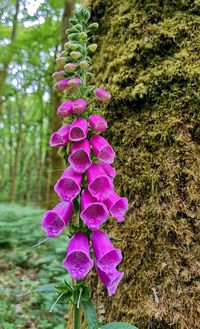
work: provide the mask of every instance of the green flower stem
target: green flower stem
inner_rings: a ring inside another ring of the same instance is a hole
[[[73,329],[81,329],[81,305],[78,305],[76,302],[74,305],[74,322]]]

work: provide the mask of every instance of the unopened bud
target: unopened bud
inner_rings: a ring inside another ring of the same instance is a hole
[[[95,52],[97,48],[97,44],[92,44],[88,46],[88,50],[91,52]]]
[[[90,64],[86,61],[81,61],[80,64],[79,64],[82,69],[87,69],[89,65]]]
[[[70,53],[70,55],[73,59],[77,59],[81,57],[83,55],[79,52],[74,51]]]
[[[93,23],[89,24],[88,29],[94,31],[98,29],[99,25],[99,24],[95,22],[96,23]]]
[[[64,50],[59,54],[63,57],[66,56],[68,55],[68,52]]]
[[[65,71],[68,73],[73,73],[76,69],[77,65],[73,63],[67,63],[64,67]]]
[[[77,29],[80,31],[82,31],[83,27],[81,24],[76,24],[75,27]]]
[[[81,32],[79,35],[82,40],[86,40],[87,38],[87,34],[85,32]]]
[[[68,86],[74,88],[78,87],[81,83],[81,82],[80,78],[73,78],[69,80]]]
[[[70,24],[74,25],[78,24],[78,20],[73,18],[70,18],[69,21]]]
[[[102,101],[109,101],[111,99],[111,95],[108,91],[98,88],[97,88],[94,93],[97,98]]]
[[[55,80],[59,80],[64,79],[64,75],[65,71],[63,70],[59,71],[57,71],[52,74],[52,76]]]
[[[71,41],[80,39],[79,38],[79,34],[77,33],[72,33],[68,35],[68,39]]]
[[[61,67],[61,70],[64,66],[66,62],[66,61],[64,57],[60,57],[56,59],[57,66],[60,70]]]

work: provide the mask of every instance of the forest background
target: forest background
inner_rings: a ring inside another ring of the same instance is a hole
[[[142,329],[196,329],[200,327],[199,287],[200,267],[199,227],[200,211],[200,184],[199,180],[200,164],[200,117],[199,112],[200,96],[200,61],[199,57],[200,41],[200,0],[153,1],[147,0],[90,0],[89,4],[92,12],[92,20],[99,22],[98,52],[93,57],[96,80],[99,86],[111,90],[113,97],[111,103],[104,108],[104,114],[109,121],[110,127],[107,137],[117,152],[116,168],[118,192],[128,197],[130,205],[126,220],[118,232],[121,236],[118,245],[124,252],[124,261],[121,267],[126,274],[117,295],[107,303],[105,290],[99,285],[93,297],[102,320],[130,321]],[[32,294],[23,299],[19,297],[42,284],[59,282],[67,274],[60,264],[66,244],[62,237],[36,248],[31,247],[44,237],[39,224],[44,210],[53,206],[58,200],[52,188],[65,166],[62,155],[49,148],[49,135],[61,125],[60,119],[54,113],[61,100],[61,96],[53,91],[53,82],[51,76],[55,69],[55,61],[66,39],[65,31],[68,19],[78,2],[59,0],[8,0],[0,2],[0,161],[0,306],[0,329],[48,328],[61,329],[66,328],[66,321],[62,317],[67,305],[60,303],[51,314],[49,310],[56,297],[54,291],[47,294]],[[114,235],[118,227],[112,221],[106,228]]]

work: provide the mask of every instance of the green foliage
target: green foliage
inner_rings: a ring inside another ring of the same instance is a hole
[[[68,238],[63,235],[58,238],[51,240],[36,248],[31,248],[35,243],[43,238],[43,232],[39,226],[44,210],[28,206],[24,207],[18,205],[0,204],[0,228],[1,232],[0,245],[0,297],[1,301],[0,306],[0,322],[3,329],[20,329],[28,326],[34,329],[44,329],[48,328],[57,329],[64,329],[65,327],[63,316],[66,312],[67,306],[65,301],[61,301],[56,306],[53,313],[49,313],[50,308],[55,301],[58,295],[57,290],[54,286],[59,286],[65,279],[70,280],[65,270],[62,266],[63,252],[66,249]]]
[[[109,323],[101,327],[101,329],[137,329],[136,327],[127,323],[121,322],[111,322],[113,323]]]

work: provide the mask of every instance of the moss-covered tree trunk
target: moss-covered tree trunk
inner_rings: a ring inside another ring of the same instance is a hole
[[[100,24],[99,52],[94,57],[97,80],[101,87],[109,87],[113,95],[112,101],[104,110],[110,125],[110,129],[107,137],[114,147],[117,154],[115,165],[117,169],[117,177],[115,182],[118,192],[128,197],[130,205],[125,222],[120,225],[115,223],[114,218],[107,227],[121,240],[115,243],[124,251],[124,260],[120,269],[125,271],[125,277],[115,297],[106,302],[103,289],[96,295],[97,305],[103,303],[100,307],[107,320],[119,320],[132,322],[141,329],[158,328],[200,329],[199,286],[200,267],[198,267],[200,258],[199,233],[200,203],[200,186],[199,182],[200,164],[200,116],[199,112],[200,96],[200,63],[199,58],[200,2],[185,0],[170,1],[112,0],[90,0],[92,18]]]

